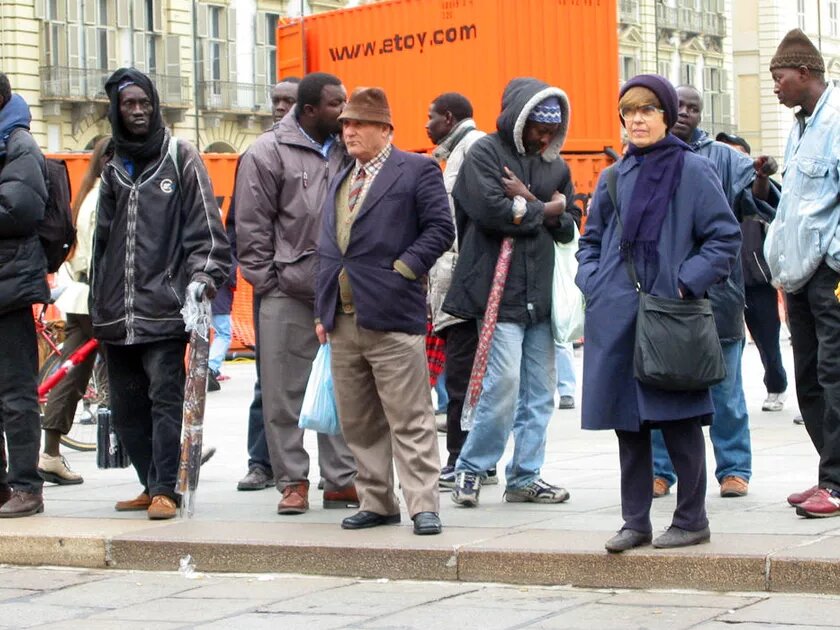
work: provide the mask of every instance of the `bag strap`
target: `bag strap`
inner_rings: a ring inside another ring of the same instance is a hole
[[[607,168],[605,174],[608,194],[612,203],[617,221],[619,242],[620,242],[623,231],[623,223],[621,219],[617,198],[617,182],[618,174],[615,163]],[[641,291],[641,286],[636,271],[632,253],[628,253],[626,260],[628,273],[635,289],[639,294]]]
[[[178,181],[178,189],[180,192],[181,180],[181,176],[178,155],[178,138],[174,135],[169,138],[168,153],[170,158],[174,164]]]

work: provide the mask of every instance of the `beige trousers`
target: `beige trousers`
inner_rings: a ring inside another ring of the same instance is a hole
[[[356,325],[354,315],[336,315],[335,330],[330,334],[333,378],[342,432],[358,466],[356,485],[361,502],[360,509],[383,515],[399,514],[399,503],[394,491],[394,461],[409,513],[412,517],[420,512],[439,512],[438,480],[440,461],[429,383],[424,336],[393,332],[382,332],[363,329]]]

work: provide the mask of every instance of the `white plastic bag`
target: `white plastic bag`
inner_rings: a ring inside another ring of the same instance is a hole
[[[339,423],[330,364],[330,344],[322,344],[319,349],[313,363],[304,396],[299,422],[299,428],[308,429],[327,434],[336,435],[340,433]]]
[[[584,298],[574,281],[578,269],[578,265],[575,255],[578,250],[579,233],[575,224],[573,241],[564,244],[555,242],[555,256],[553,276],[551,317],[552,331],[555,342],[561,344],[575,341],[583,337],[584,327]]]

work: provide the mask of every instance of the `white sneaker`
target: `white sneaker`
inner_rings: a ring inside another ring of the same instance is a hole
[[[45,481],[61,485],[73,485],[83,483],[83,477],[78,473],[71,470],[63,456],[52,456],[45,453],[41,453],[39,458],[38,469],[38,473]]]
[[[762,405],[762,411],[775,412],[782,411],[786,397],[786,392],[781,393],[769,393]]]

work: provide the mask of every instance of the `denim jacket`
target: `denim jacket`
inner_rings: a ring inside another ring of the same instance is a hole
[[[799,120],[790,133],[786,147],[782,194],[775,219],[769,227],[764,250],[772,275],[773,284],[789,292],[796,292],[803,288],[823,261],[834,270],[840,272],[840,163],[840,90],[829,86],[822,95],[800,134]]]

